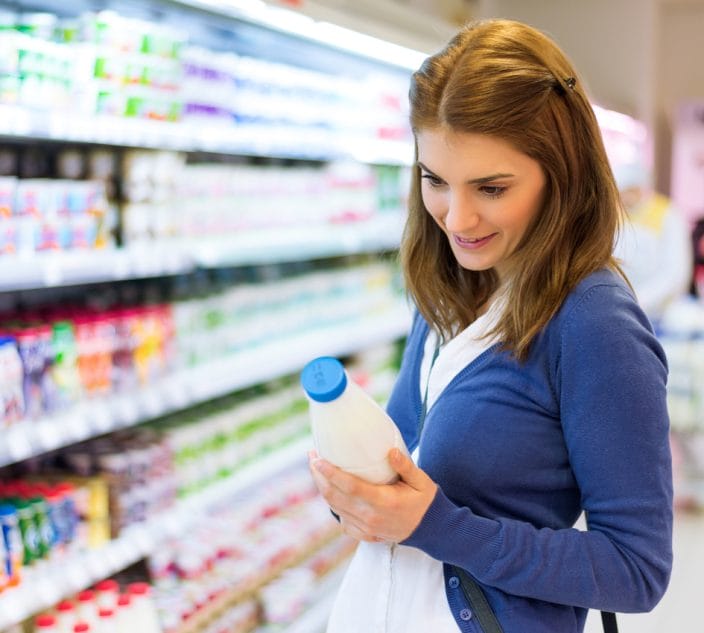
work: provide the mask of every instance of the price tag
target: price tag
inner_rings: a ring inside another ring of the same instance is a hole
[[[55,604],[61,599],[62,595],[58,583],[53,580],[50,576],[43,576],[36,579],[36,584],[33,583],[33,595],[37,598],[36,611],[40,610]]]
[[[5,438],[7,449],[7,453],[11,461],[21,461],[33,455],[33,449],[29,437],[27,425],[23,424],[15,427],[11,427],[5,434]]]
[[[62,436],[64,431],[63,418],[46,418],[37,424],[36,431],[36,435],[42,448],[48,451],[63,445],[63,440]]]
[[[141,410],[145,417],[156,417],[162,414],[166,408],[158,388],[152,387],[144,390],[140,395]]]
[[[166,379],[163,388],[163,398],[168,407],[175,410],[181,409],[187,406],[191,401],[189,397],[189,391],[187,388],[186,383],[180,375],[176,374]]]
[[[65,421],[61,424],[62,428],[66,429],[72,438],[78,441],[86,438],[91,435],[91,431],[88,416],[88,411],[85,404],[80,404],[71,409],[69,412],[62,417]]]
[[[115,399],[114,408],[116,418],[122,426],[129,426],[134,424],[139,418],[139,409],[135,398],[128,395],[123,395]]]
[[[109,563],[106,558],[106,547],[91,552],[85,559],[85,569],[87,570],[92,581],[106,577],[110,574]]]
[[[138,544],[134,538],[125,538],[119,540],[115,545],[116,556],[119,560],[119,568],[122,569],[139,560],[141,553]]]
[[[43,281],[44,285],[48,287],[54,287],[60,285],[64,277],[64,276],[59,258],[48,258],[45,262],[42,273]]]
[[[100,433],[104,433],[112,430],[115,426],[114,420],[110,405],[111,403],[109,399],[104,399],[93,403],[90,411],[89,418],[92,423],[91,425],[95,432]]]
[[[90,578],[82,564],[75,563],[64,566],[63,570],[65,582],[72,591],[76,592],[88,586],[91,582]]]
[[[114,279],[125,279],[130,275],[131,267],[130,261],[126,253],[119,252],[115,252],[112,268],[112,275]]]

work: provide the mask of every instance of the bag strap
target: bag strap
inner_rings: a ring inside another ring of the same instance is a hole
[[[503,633],[503,630],[494,613],[487,601],[483,591],[473,578],[462,569],[451,565],[452,573],[458,576],[463,593],[472,611],[472,615],[480,624],[483,633]]]
[[[614,613],[601,611],[601,617],[604,633],[618,633],[618,626],[616,616]]]

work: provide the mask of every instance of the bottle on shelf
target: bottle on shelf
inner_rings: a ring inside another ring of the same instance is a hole
[[[88,589],[78,593],[76,597],[77,605],[77,623],[87,624],[93,630],[97,630],[98,620],[98,609],[95,592],[92,590]]]
[[[55,613],[61,633],[73,633],[73,628],[77,621],[77,612],[76,605],[70,600],[63,600],[55,606]]]
[[[43,614],[36,617],[34,625],[34,633],[61,633],[57,618],[53,615],[49,614]]]
[[[121,633],[117,627],[116,614],[114,610],[109,608],[100,608],[98,614],[99,621],[98,628],[99,633]]]
[[[118,597],[117,601],[115,617],[117,629],[120,633],[125,632],[137,633],[137,621],[135,617],[135,606],[131,594],[123,593]]]
[[[133,631],[141,633],[161,633],[161,629],[155,604],[152,598],[150,585],[145,582],[136,582],[128,585],[127,590],[133,603],[133,614],[136,625]]]
[[[94,588],[96,600],[97,609],[114,609],[117,603],[120,588],[118,582],[113,579],[106,579],[97,583]]]
[[[0,549],[0,564],[3,568],[1,575],[0,589],[16,586],[20,583],[24,554],[24,547],[16,510],[13,505],[1,502],[0,507]]]
[[[390,483],[396,480],[397,475],[388,462],[387,455],[392,448],[397,448],[408,455],[407,448],[398,428],[381,406],[353,381],[349,379],[346,370],[340,361],[331,357],[319,357],[309,362],[304,368],[301,375],[301,383],[309,401],[309,410],[314,443],[318,455],[346,471],[363,478],[373,483]]]

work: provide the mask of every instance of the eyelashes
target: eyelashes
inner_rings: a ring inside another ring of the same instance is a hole
[[[490,199],[495,199],[501,197],[506,191],[508,187],[500,185],[483,184],[478,187],[478,191],[486,197]],[[446,186],[445,182],[436,176],[431,174],[422,174],[421,177],[431,188],[436,189]]]

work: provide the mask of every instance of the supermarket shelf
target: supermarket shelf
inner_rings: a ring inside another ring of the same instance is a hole
[[[261,264],[291,261],[301,261],[325,257],[373,252],[398,248],[405,218],[399,211],[380,214],[369,220],[347,223],[293,227],[270,227],[236,235],[196,242],[189,247],[195,264],[204,267],[230,266],[250,264]]]
[[[253,230],[211,239],[203,239],[156,241],[119,249],[34,253],[0,257],[0,292],[166,276],[190,272],[199,267],[207,268],[277,263],[395,249],[399,246],[404,218],[399,211],[380,214],[372,219],[354,222],[301,227],[281,227]]]
[[[28,570],[20,586],[16,588],[7,590],[0,595],[0,630],[19,623],[65,598],[125,568],[156,551],[166,535],[182,535],[214,504],[237,494],[265,481],[273,475],[299,463],[305,462],[307,452],[313,441],[306,437],[255,461],[225,480],[207,488],[204,492],[179,502],[175,507],[143,523],[130,526],[116,539],[99,548],[66,556],[58,560],[46,562]]]
[[[292,624],[279,633],[324,633],[328,619],[330,615],[336,594],[348,565],[343,564],[322,578],[317,591],[311,602],[311,607]],[[267,633],[265,628],[259,633]]]
[[[316,160],[351,159],[372,163],[409,165],[413,158],[413,149],[411,141],[364,139],[334,136],[311,141],[310,132],[304,129],[299,133],[294,132],[283,138],[279,130],[273,128],[250,130],[243,126],[215,125],[200,121],[196,123],[133,119],[102,115],[90,115],[68,111],[54,111],[36,110],[14,104],[0,104],[0,136],[11,138],[55,141],[192,152],[198,151],[240,155]]]
[[[65,286],[81,284],[151,277],[182,273],[193,269],[192,257],[181,249],[172,248],[168,245],[155,243],[149,247],[139,248],[33,253],[0,257],[0,291],[6,291]]]
[[[300,370],[307,361],[316,356],[325,354],[343,356],[404,335],[410,326],[410,313],[405,304],[399,304],[395,309],[346,323],[321,327],[289,339],[279,339],[267,344],[237,353],[197,367],[180,371],[165,377],[157,383],[133,393],[114,395],[82,403],[60,414],[35,421],[22,421],[3,431],[3,441],[0,445],[0,466],[6,465],[93,437],[127,427]]]

